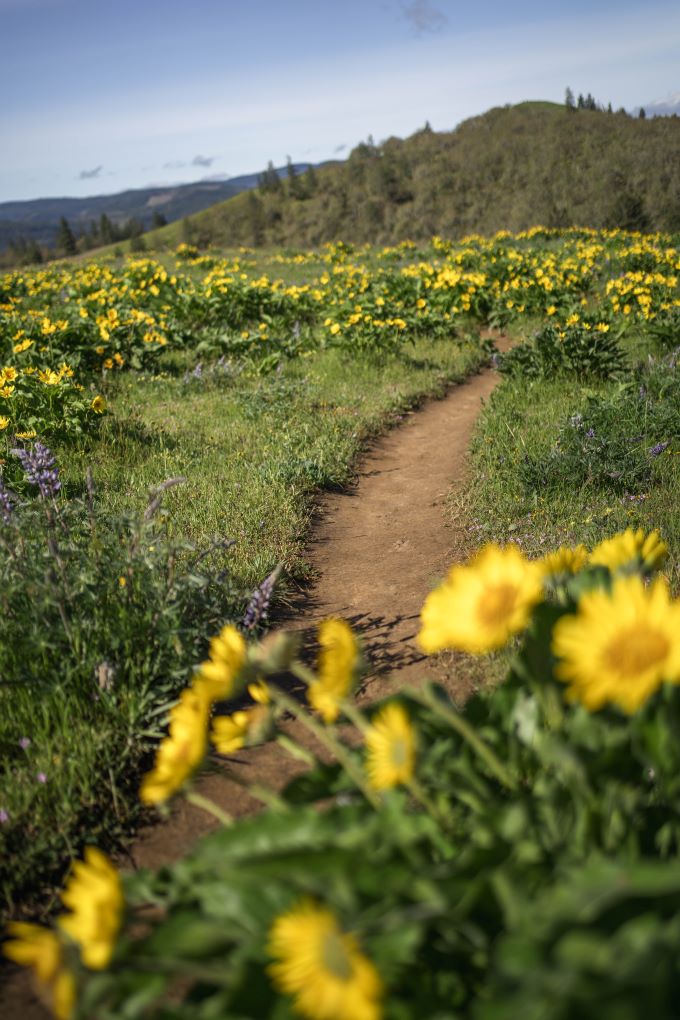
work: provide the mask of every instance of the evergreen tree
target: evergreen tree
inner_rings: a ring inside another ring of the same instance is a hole
[[[579,92],[577,103],[577,108],[580,109],[584,109],[585,107],[585,101],[583,95]]]
[[[258,177],[258,187],[261,193],[279,193],[282,189],[281,181],[272,161],[270,160],[265,171]]]
[[[260,198],[252,190],[248,192],[247,202],[248,218],[250,227],[251,243],[254,247],[262,244],[264,240],[264,211],[263,204]]]
[[[289,193],[291,197],[300,200],[307,198],[304,187],[304,183],[301,177],[297,175],[295,168],[292,163],[290,156],[287,156],[287,172]]]
[[[306,195],[311,196],[316,192],[318,185],[318,179],[314,168],[311,164],[305,172],[303,176]]]
[[[115,230],[113,225],[106,214],[102,213],[100,217],[99,230],[99,236],[102,244],[104,245],[112,243],[113,241],[117,239]]]
[[[641,107],[638,115],[639,119],[646,119],[646,114],[645,109]]]
[[[167,219],[161,212],[155,211],[152,217],[152,227],[156,229],[167,225]]]
[[[77,245],[75,237],[66,218],[62,216],[60,219],[59,228],[56,245],[58,250],[69,256],[74,255],[77,251]]]

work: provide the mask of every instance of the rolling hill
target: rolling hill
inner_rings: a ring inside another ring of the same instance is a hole
[[[437,133],[427,127],[404,140],[393,137],[380,144],[361,143],[344,162],[303,174],[293,190],[288,181],[275,191],[251,190],[189,218],[182,236],[199,244],[312,246],[338,238],[353,242],[393,243],[405,238],[425,238],[437,234],[456,238],[472,232],[492,233],[500,229],[516,231],[538,224],[555,227],[572,225],[680,232],[680,117],[634,118],[623,111],[616,113],[585,109],[571,110],[553,103],[539,102],[496,108],[464,122],[451,132]],[[181,237],[175,225],[147,235],[147,246],[174,244]]]

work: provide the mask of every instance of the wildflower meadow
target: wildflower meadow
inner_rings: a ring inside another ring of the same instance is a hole
[[[520,234],[375,248],[330,244],[320,252],[212,253],[182,245],[173,255],[62,265],[0,277],[0,540],[3,546],[0,760],[0,830],[6,958],[32,971],[42,997],[58,1019],[277,1020],[468,1020],[634,1020],[645,1010],[659,1020],[673,1020],[680,986],[680,788],[676,763],[680,748],[679,445],[680,260],[676,236],[538,227]],[[364,442],[421,400],[491,363],[502,379],[476,424],[467,485],[445,509],[470,555],[424,593],[416,637],[423,677],[372,703],[360,696],[365,660],[358,628],[337,617],[319,624],[312,656],[277,618],[295,587],[309,583],[303,554],[318,490],[346,484]],[[226,769],[239,751],[271,742],[305,768],[278,790],[252,789],[262,809],[238,820],[200,790],[202,769]],[[179,860],[156,870],[127,871],[118,854],[142,813],[161,820],[180,797],[212,816],[216,829]],[[451,655],[488,666],[489,680],[462,704],[428,678],[428,657]],[[512,342],[503,354],[492,343],[502,332]]]

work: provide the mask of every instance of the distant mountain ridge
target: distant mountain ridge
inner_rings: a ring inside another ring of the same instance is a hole
[[[83,198],[41,198],[33,200],[0,203],[0,250],[6,248],[11,241],[21,238],[52,247],[57,236],[61,217],[65,217],[74,233],[78,234],[86,230],[92,221],[96,222],[105,214],[113,224],[121,225],[131,219],[137,219],[147,228],[151,225],[153,213],[161,213],[170,224],[240,193],[257,187],[260,173],[252,173],[222,180],[206,180],[185,184],[133,189],[110,195],[102,195]],[[310,163],[292,164],[296,173],[302,173]],[[285,177],[288,168],[277,168],[278,176]]]

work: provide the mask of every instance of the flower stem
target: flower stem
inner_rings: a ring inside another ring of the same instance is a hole
[[[279,689],[272,690],[272,699],[282,706],[313,734],[316,738],[340,763],[372,806],[377,809],[381,806],[379,799],[373,790],[368,786],[365,776],[352,757],[345,746],[327,729],[321,725],[300,705],[292,698]]]
[[[512,790],[516,789],[516,783],[508,771],[491,749],[459,713],[454,709],[442,704],[434,694],[432,687],[428,686],[421,690],[410,686],[403,689],[406,694],[414,700],[429,708],[448,723],[469,745],[484,762],[497,779],[508,789]]]
[[[223,824],[226,828],[233,824],[233,817],[208,798],[194,790],[189,790],[185,795],[188,802],[210,814]]]

